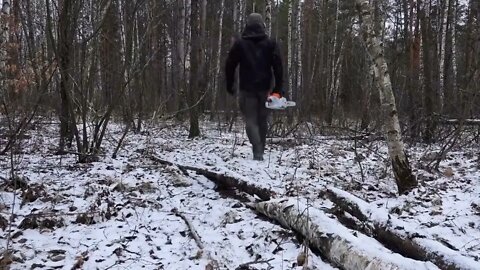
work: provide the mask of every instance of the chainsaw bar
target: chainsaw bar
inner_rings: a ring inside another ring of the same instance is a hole
[[[296,102],[292,101],[287,101],[286,98],[283,97],[279,98],[274,96],[270,96],[266,102],[265,104],[266,108],[274,110],[282,110],[287,108],[288,107],[296,106]]]

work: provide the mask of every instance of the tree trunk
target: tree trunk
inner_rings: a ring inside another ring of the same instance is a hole
[[[298,233],[314,248],[320,251],[323,256],[330,262],[341,269],[348,270],[368,269],[372,270],[377,269],[408,269],[412,270],[419,269],[437,269],[433,264],[425,262],[421,262],[406,258],[392,252],[384,247],[374,240],[359,233],[353,233],[348,229],[344,227],[335,220],[329,217],[324,213],[313,208],[295,199],[281,199],[253,204],[254,209],[264,215],[279,222],[284,227],[290,229]]]
[[[291,99],[293,98],[293,81],[294,75],[292,63],[293,61],[292,57],[293,57],[292,53],[293,53],[292,35],[293,29],[293,0],[289,0],[288,3],[288,35],[288,39],[287,43],[288,43],[287,63],[288,83],[288,98]]]
[[[271,36],[272,28],[272,5],[271,1],[273,0],[265,0],[265,16],[266,32],[268,36]]]
[[[452,60],[451,58],[452,64],[452,91],[451,96],[453,97],[453,101],[455,105],[459,104],[459,97],[458,99],[459,93],[457,93],[457,78],[458,74],[457,55],[457,47],[456,49],[457,43],[456,35],[457,33],[456,29],[457,25],[457,7],[458,3],[457,0],[449,0],[453,2],[452,5],[452,11],[451,34],[451,50]]]
[[[8,59],[7,52],[7,44],[9,41],[9,25],[10,24],[6,23],[0,29],[0,68],[3,74],[4,71],[5,73],[6,60]],[[2,20],[2,22],[7,22],[7,18],[10,14],[11,5],[10,1],[6,0],[3,0],[3,1],[0,12],[0,17]],[[3,85],[0,85],[2,88],[0,89],[4,89]],[[4,79],[0,81],[3,84]]]
[[[8,44],[10,43],[9,38],[10,37],[9,30],[9,25],[11,4],[9,0],[4,0],[1,6],[0,15],[0,19],[2,23],[6,22],[0,26],[0,94],[1,92],[3,97],[4,95],[3,93],[7,92],[6,88],[7,88],[7,74],[8,72],[6,67],[8,58]]]
[[[440,58],[439,63],[439,89],[438,93],[439,99],[439,111],[442,112],[444,108],[446,76],[445,71],[445,62],[446,46],[448,26],[449,9],[451,0],[446,0],[441,4],[439,6],[441,18],[441,22],[440,27],[441,31],[439,31],[440,36],[439,47]]]
[[[418,97],[418,92],[421,87],[421,75],[422,71],[421,66],[421,40],[419,14],[419,3],[414,3],[413,0],[409,0],[409,5],[410,27],[408,35],[409,39],[407,44],[408,48],[408,54],[406,55],[408,64],[408,78],[406,86],[408,90],[408,105],[410,108],[408,114],[410,127],[409,130],[409,134],[410,138],[414,139],[418,138],[420,131],[420,125],[419,120],[421,116],[420,110],[421,106],[421,102]]]
[[[184,66],[185,72],[184,76],[185,86],[185,90],[184,95],[186,95],[190,88],[190,82],[191,84],[190,77],[192,47],[191,32],[192,31],[191,24],[192,16],[191,18],[192,8],[192,0],[184,0],[185,2],[184,10],[185,14],[185,25],[184,36],[185,40],[184,51]],[[193,1],[199,1],[195,0]]]
[[[219,27],[218,34],[217,51],[216,56],[215,71],[214,84],[212,94],[212,103],[210,108],[211,112],[211,120],[213,120],[214,111],[216,111],[217,103],[217,96],[219,84],[220,77],[221,61],[222,48],[223,28],[223,24],[225,4],[225,0],[221,0],[220,7]]]
[[[329,85],[327,97],[327,104],[326,121],[328,125],[332,125],[334,112],[336,106],[337,100],[338,87],[337,82],[337,76],[339,76],[339,70],[341,70],[340,66],[341,62],[341,53],[343,45],[337,50],[338,45],[338,41],[339,15],[339,4],[340,4],[339,0],[336,0],[335,24],[334,37],[332,48],[333,52],[330,61],[330,68]]]
[[[196,173],[204,176],[215,183],[218,189],[225,189],[227,190],[236,189],[240,191],[259,198],[266,201],[271,199],[275,194],[274,192],[269,189],[254,185],[246,181],[230,176],[212,171],[205,168],[202,168],[179,164],[175,164],[169,161],[160,158],[156,156],[150,156],[149,158],[154,162],[159,164],[177,167],[185,174],[188,175],[188,171],[193,171]]]
[[[369,125],[370,125],[370,108],[371,96],[373,85],[372,81],[373,79],[374,73],[374,69],[373,65],[369,65],[370,67],[369,72],[364,72],[364,78],[362,82],[362,111],[360,128],[362,131],[367,130]],[[367,61],[367,63],[369,62],[371,61]]]
[[[384,115],[385,127],[389,155],[392,161],[393,169],[394,174],[399,194],[407,193],[412,189],[417,186],[417,182],[416,178],[413,174],[407,157],[401,135],[400,122],[399,124],[398,113],[387,64],[384,55],[383,45],[375,33],[374,25],[372,15],[372,8],[368,0],[356,0],[360,9],[362,34],[372,61],[374,62],[375,78],[376,83],[380,91],[380,97]]]
[[[60,108],[60,138],[59,149],[62,153],[66,145],[71,145],[76,127],[75,116],[74,118],[73,112],[71,96],[70,92],[71,84],[70,78],[71,56],[73,49],[75,27],[74,16],[74,3],[67,0],[63,0],[59,2],[59,16],[57,30],[58,35],[57,48],[57,58],[59,63],[60,77],[59,89],[61,101]],[[49,13],[49,6],[47,3],[47,13]]]
[[[385,246],[392,250],[412,259],[424,261],[430,261],[442,269],[456,270],[465,269],[474,269],[477,264],[473,259],[463,256],[458,252],[442,246],[442,244],[421,236],[415,231],[403,231],[404,227],[400,220],[392,219],[389,214],[346,192],[335,188],[328,188],[325,193],[326,197],[334,203],[337,208],[341,210],[335,213],[339,220],[352,229],[359,230],[368,235],[375,238]],[[357,220],[351,220],[352,215]]]
[[[203,43],[202,39],[204,28],[203,30],[201,19],[204,6],[201,1],[192,1],[191,6],[190,22],[191,46],[190,87],[187,97],[187,103],[189,107],[190,126],[189,129],[189,138],[200,137],[199,116],[198,99],[200,91],[204,91],[203,84],[204,79],[200,77],[204,66],[203,49]]]
[[[296,88],[295,99],[299,99],[298,98],[301,94],[302,84],[303,86],[302,80],[303,76],[302,75],[302,66],[303,68],[302,61],[303,46],[302,37],[303,33],[302,28],[302,23],[301,25],[303,15],[302,8],[302,1],[298,0],[297,3],[297,13],[296,28],[295,26],[297,38],[296,39],[296,60],[297,64],[296,69]]]
[[[124,84],[124,67],[120,35],[120,26],[118,14],[118,0],[112,0],[102,4],[102,10],[105,10],[105,16],[103,20],[104,23],[102,29],[100,39],[100,53],[101,51],[100,61],[102,80],[102,85],[106,110],[102,118],[101,130],[93,143],[92,153],[96,154],[99,150],[111,117],[112,115],[113,107],[118,106],[122,99]]]
[[[432,27],[430,17],[430,3],[424,3],[424,7],[420,11],[419,17],[420,15],[422,38],[422,48],[424,84],[424,91],[423,96],[425,125],[423,135],[423,139],[425,143],[429,143],[433,142],[433,138],[436,130],[435,111],[435,99],[436,95],[433,84],[433,54],[432,50],[435,45],[432,46],[433,39],[432,32]]]

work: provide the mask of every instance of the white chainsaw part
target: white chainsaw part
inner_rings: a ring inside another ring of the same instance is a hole
[[[294,106],[297,104],[293,101],[287,101],[285,97],[277,98],[279,97],[273,96],[269,96],[265,104],[266,108],[276,110],[282,110],[288,107]]]

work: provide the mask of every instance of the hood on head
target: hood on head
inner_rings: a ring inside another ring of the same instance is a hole
[[[247,19],[247,23],[244,30],[242,34],[242,38],[246,39],[261,40],[267,37],[266,33],[265,32],[265,24],[261,15],[257,13],[253,13],[249,15]]]

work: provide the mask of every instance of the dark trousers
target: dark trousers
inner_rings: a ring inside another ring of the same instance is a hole
[[[247,135],[252,146],[254,157],[262,157],[264,152],[266,141],[266,137],[268,129],[268,125],[267,121],[269,110],[264,106],[267,99],[268,93],[267,91],[259,92],[252,92],[240,91],[239,101],[239,105],[245,121]]]

